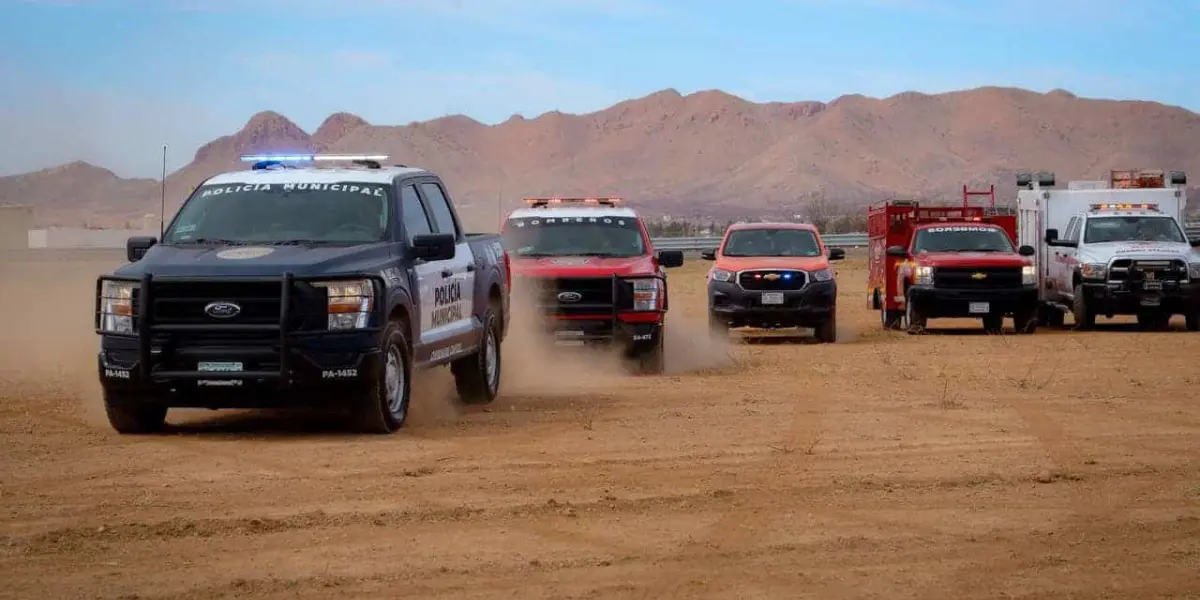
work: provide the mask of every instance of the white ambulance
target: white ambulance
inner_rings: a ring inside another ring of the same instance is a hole
[[[1092,329],[1098,316],[1135,315],[1142,329],[1165,330],[1172,315],[1184,315],[1188,331],[1200,330],[1200,254],[1195,249],[1200,240],[1189,241],[1184,225],[1186,174],[1176,171],[1165,173],[1160,170],[1112,170],[1107,181],[1070,182],[1067,189],[1056,189],[1053,173],[1018,174],[1018,232],[1021,244],[1035,246],[1042,323],[1052,326],[1064,324],[1065,313],[1071,312],[1076,329]]]

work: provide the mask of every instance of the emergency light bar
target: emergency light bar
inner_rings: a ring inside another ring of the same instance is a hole
[[[282,155],[245,155],[240,158],[244,162],[253,162],[252,170],[268,170],[274,168],[298,168],[292,163],[301,162],[330,161],[346,161],[372,169],[380,169],[382,161],[387,159],[388,155],[347,155],[325,154],[286,154]]]
[[[266,161],[289,162],[341,161],[380,161],[387,160],[390,156],[381,154],[377,155],[347,155],[325,154],[283,154],[279,155],[241,155],[241,162],[262,162]]]
[[[1132,210],[1136,209],[1149,210],[1158,210],[1158,203],[1141,203],[1137,204],[1127,203],[1102,203],[1100,204],[1090,204],[1092,210]]]
[[[531,207],[544,207],[553,204],[557,205],[570,204],[582,204],[600,206],[614,206],[623,203],[623,199],[614,197],[606,198],[598,198],[594,197],[586,198],[570,198],[558,197],[544,198],[528,197],[523,200]]]

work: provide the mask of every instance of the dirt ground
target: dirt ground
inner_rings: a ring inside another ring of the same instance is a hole
[[[857,256],[840,266],[840,342],[831,346],[777,339],[714,348],[703,327],[703,260],[671,273],[670,373],[660,377],[624,377],[597,363],[523,349],[520,331],[506,342],[504,396],[487,409],[456,409],[445,369],[423,376],[408,427],[392,436],[345,435],[321,415],[172,411],[169,434],[120,438],[107,427],[100,410],[91,319],[95,274],[119,263],[118,252],[6,254],[0,269],[0,307],[6,317],[0,359],[0,484],[4,521],[0,551],[0,598],[268,599],[367,598],[745,599],[776,598],[1200,598],[1200,334],[1142,333],[1121,325],[1094,332],[1040,331],[1032,336],[984,336],[974,324],[921,337],[879,330],[878,314],[866,308],[864,263]]]

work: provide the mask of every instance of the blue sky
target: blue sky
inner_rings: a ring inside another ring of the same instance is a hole
[[[908,90],[935,92],[985,85],[1012,85],[1043,91],[1062,87],[1083,96],[1151,99],[1200,111],[1200,0],[313,0],[0,0],[0,175],[22,172],[80,158],[128,176],[157,176],[162,143],[171,144],[171,169],[187,164],[200,144],[237,130],[253,113],[267,109],[282,112],[310,132],[332,111],[347,110],[377,124],[401,124],[459,112],[491,124],[517,113],[532,117],[549,110],[584,113],[671,86],[684,93],[716,87],[755,101],[829,100],[851,92],[881,97]]]

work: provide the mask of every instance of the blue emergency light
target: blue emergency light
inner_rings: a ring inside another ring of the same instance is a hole
[[[379,168],[379,163],[388,159],[388,155],[380,154],[373,155],[329,154],[260,154],[258,155],[244,155],[239,158],[243,162],[253,162],[253,170],[262,170],[274,166],[291,166],[286,163],[326,161],[344,161],[367,166],[373,168]]]

